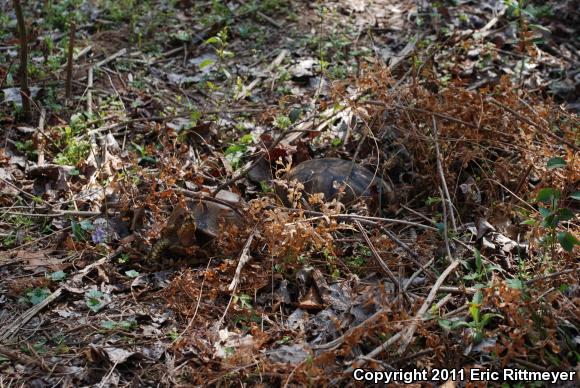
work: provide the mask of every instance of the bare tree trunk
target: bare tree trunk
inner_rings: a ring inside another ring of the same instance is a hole
[[[76,27],[74,22],[71,22],[70,26],[69,39],[68,54],[68,58],[66,72],[66,81],[65,85],[66,97],[69,101],[71,97],[72,87],[72,81],[73,59],[73,52],[75,39],[75,35]]]
[[[17,18],[18,30],[20,45],[19,57],[20,59],[19,76],[21,97],[23,110],[23,117],[24,121],[30,121],[31,117],[30,92],[28,85],[28,52],[26,28],[21,5],[19,0],[13,0],[13,4]]]

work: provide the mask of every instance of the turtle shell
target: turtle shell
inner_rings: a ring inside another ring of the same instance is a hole
[[[177,206],[168,218],[168,222],[161,234],[165,245],[172,248],[186,247],[190,247],[194,245],[203,245],[215,238],[227,227],[234,225],[240,227],[245,223],[240,213],[232,206],[203,199],[188,202],[187,209],[181,206]]]
[[[193,212],[193,217],[195,221],[196,229],[196,233],[202,233],[208,237],[213,238],[217,237],[224,227],[233,225],[238,226],[242,226],[244,222],[242,216],[233,207],[218,203],[205,200],[194,202],[190,208]]]
[[[355,164],[351,161],[337,158],[314,159],[301,163],[284,175],[284,179],[291,181],[296,180],[304,185],[304,193],[308,194],[323,193],[325,202],[338,197],[340,186],[344,183],[345,188],[341,201],[347,205],[359,199],[381,199],[381,205],[392,203],[394,199],[393,189],[384,181],[365,168]],[[287,206],[291,205],[287,197],[286,190],[279,187],[278,194]]]

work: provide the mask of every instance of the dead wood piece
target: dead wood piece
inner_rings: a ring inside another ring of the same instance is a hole
[[[446,278],[459,264],[459,260],[454,260],[439,277],[433,286],[429,294],[421,307],[417,312],[410,326],[403,329],[366,355],[358,358],[353,363],[344,373],[347,374],[351,374],[357,368],[363,367],[368,361],[368,359],[372,359],[400,340],[402,342],[399,349],[398,354],[402,354],[410,343],[417,328],[419,322],[423,320],[425,314],[433,302],[439,290]]]
[[[44,150],[44,145],[45,145],[44,141],[39,141],[39,143],[37,151],[38,155],[37,164],[39,166],[43,166],[44,164],[45,157]],[[38,128],[37,128],[39,133],[44,135],[46,137],[44,133],[44,129],[46,120],[46,110],[44,107],[41,111]]]
[[[410,326],[403,331],[403,336],[402,341],[397,354],[402,354],[406,349],[412,340],[414,334],[420,321],[422,321],[426,313],[433,302],[437,294],[439,289],[449,274],[459,265],[460,261],[458,260],[453,260],[443,273],[442,273],[433,286],[429,294],[421,307],[416,314],[414,319]]]
[[[232,281],[228,287],[228,290],[233,292],[237,287],[240,281],[241,274],[242,270],[245,265],[251,258],[249,253],[249,249],[253,240],[254,236],[256,235],[257,229],[255,228],[251,235],[248,238],[243,248],[239,258],[238,265],[236,269],[234,277]]]

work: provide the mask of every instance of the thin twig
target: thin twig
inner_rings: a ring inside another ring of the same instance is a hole
[[[374,105],[382,106],[386,108],[396,107],[401,109],[414,111],[434,116],[444,120],[456,122],[472,128],[478,128],[477,124],[470,123],[449,115],[415,107],[402,105],[394,103],[390,103],[388,106],[386,102],[372,100],[368,100],[364,102]]]
[[[430,226],[410,221],[397,219],[368,216],[364,216],[355,214],[329,214],[327,215],[323,213],[311,210],[307,210],[292,208],[288,208],[287,211],[297,211],[302,212],[306,215],[316,217],[302,221],[306,221],[318,219],[335,218],[341,221],[351,221],[358,220],[365,225],[380,226],[380,223],[391,223],[412,226],[427,230],[437,231],[437,228]]]
[[[405,292],[399,280],[395,277],[393,273],[388,266],[380,256],[369,237],[366,231],[358,219],[353,221],[363,236],[367,245],[370,249],[375,259],[383,271],[389,278],[397,288],[408,300],[408,296]]]
[[[27,368],[33,365],[50,374],[55,372],[59,373],[68,374],[72,372],[69,369],[69,368],[54,364],[46,359],[38,359],[34,357],[30,356],[9,348],[5,346],[0,345],[0,354],[2,354],[14,361],[26,366]],[[10,382],[7,386],[11,386]]]
[[[37,166],[42,167],[44,164],[45,155],[44,154],[45,142],[39,140],[38,143],[37,152],[38,156],[37,161]],[[41,111],[40,115],[39,124],[37,129],[39,133],[43,134],[46,120],[46,110],[44,107]],[[40,136],[36,137],[39,138]]]
[[[443,234],[446,251],[448,260],[451,261],[452,257],[449,239],[448,226],[448,208],[446,204],[446,201],[442,201],[443,213]],[[439,186],[438,189],[441,197],[443,197],[443,193],[441,188]]]
[[[448,212],[450,217],[454,232],[457,233],[457,227],[454,215],[454,208],[449,192],[444,173],[442,163],[442,157],[439,146],[438,131],[436,121],[434,116],[432,116],[433,130],[435,145],[437,167],[443,189],[445,196],[445,200],[448,204]]]
[[[206,276],[208,273],[210,265],[212,261],[211,256],[208,261],[200,287],[199,295],[198,296],[196,306],[193,315],[189,320],[187,325],[178,337],[173,340],[170,346],[175,344],[179,340],[181,339],[193,324],[198,312],[199,308],[201,304],[202,297],[204,284],[206,280]]]
[[[528,286],[536,282],[545,280],[557,277],[563,275],[580,271],[580,266],[577,266],[577,267],[564,270],[550,274],[537,277],[529,280],[524,283]]]
[[[372,359],[400,340],[402,340],[402,345],[400,346],[398,354],[402,354],[410,342],[420,320],[423,320],[425,312],[426,312],[432,303],[446,277],[452,272],[459,263],[459,261],[455,259],[440,276],[435,283],[426,299],[416,315],[410,326],[407,327],[391,337],[389,339],[366,355],[358,358],[344,373],[347,374],[351,374],[356,368],[360,368],[366,364],[370,358]],[[367,321],[375,317],[377,313],[370,317]]]
[[[535,123],[526,117],[492,97],[488,97],[487,100],[493,104],[507,111],[518,118],[520,120],[535,128],[543,134],[569,146],[571,148],[579,152],[580,148],[563,138]]]
[[[247,239],[240,255],[234,277],[227,289],[231,292],[235,292],[236,289],[240,281],[241,274],[242,270],[245,265],[252,258],[249,254],[249,250],[252,242],[257,232],[257,228],[255,228],[251,234]]]
[[[3,214],[15,216],[38,217],[50,218],[57,217],[65,216],[84,217],[93,217],[98,216],[104,214],[102,212],[82,211],[63,211],[65,210],[54,213],[36,213],[14,212],[8,211],[1,213]]]
[[[434,280],[435,276],[432,271],[427,268],[417,259],[419,259],[418,254],[412,251],[409,246],[402,241],[398,239],[396,235],[383,226],[381,229],[387,236],[390,239],[400,246],[404,250],[410,255],[410,260],[416,265],[424,271],[430,278]]]
[[[239,92],[235,94],[234,99],[237,100],[242,99],[249,95],[252,90],[262,82],[262,78],[266,78],[276,67],[280,65],[286,56],[288,55],[289,51],[284,48],[273,61],[266,68],[264,76],[259,76],[254,79],[248,86],[243,86]]]
[[[87,111],[90,118],[92,116],[93,108],[92,94],[93,88],[93,79],[94,69],[95,68],[91,67],[88,69],[88,73],[87,94]]]

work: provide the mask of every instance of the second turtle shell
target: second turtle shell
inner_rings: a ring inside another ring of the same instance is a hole
[[[308,194],[323,193],[325,201],[329,201],[338,196],[340,184],[345,183],[345,190],[341,202],[348,204],[358,199],[365,199],[380,198],[382,206],[393,202],[394,198],[393,189],[384,181],[365,168],[355,164],[351,161],[337,158],[314,159],[301,163],[284,175],[284,179],[289,181],[296,180],[304,185],[304,193]],[[290,204],[284,189],[279,189],[278,194],[286,205]]]

